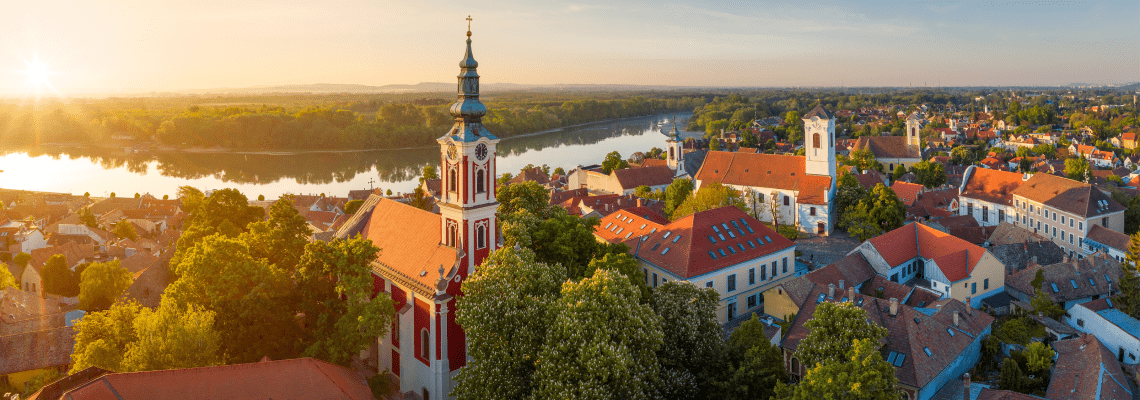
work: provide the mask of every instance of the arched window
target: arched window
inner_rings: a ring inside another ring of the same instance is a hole
[[[420,357],[424,359],[430,359],[430,349],[429,334],[427,328],[421,330],[421,336]]]
[[[476,228],[477,246],[478,250],[486,247],[486,227],[481,225]]]
[[[819,134],[820,133],[814,133],[813,138],[814,148],[821,148],[821,138]]]
[[[476,173],[476,193],[485,193],[485,175],[483,170],[478,170]]]
[[[674,159],[674,149],[675,148],[671,147],[669,149],[669,159],[672,160]]]
[[[449,191],[453,192],[457,191],[457,170],[453,168],[449,170],[449,176],[448,183]]]
[[[916,136],[916,128],[912,127],[911,130],[911,135],[912,137]]]
[[[447,244],[454,247],[458,247],[457,240],[457,225],[453,223],[449,223],[447,230],[448,230],[447,235]]]

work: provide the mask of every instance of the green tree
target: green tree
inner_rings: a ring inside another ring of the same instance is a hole
[[[492,253],[475,272],[462,283],[463,296],[457,302],[456,320],[464,328],[467,339],[467,351],[472,360],[461,371],[452,394],[460,399],[521,399],[530,397],[537,384],[534,379],[547,333],[556,316],[549,311],[560,296],[561,286],[566,280],[566,270],[560,266],[539,262],[529,249],[505,247]]]
[[[69,373],[74,373],[90,367],[96,367],[117,372],[126,372],[130,370],[124,366],[123,361],[130,345],[137,342],[138,338],[134,327],[134,322],[138,315],[140,306],[132,301],[116,302],[109,310],[88,313],[75,324],[75,344],[71,359],[72,368]]]
[[[740,193],[736,190],[717,182],[712,182],[705,185],[694,194],[685,199],[683,203],[674,210],[671,219],[675,221],[698,212],[715,209],[728,206],[734,206],[748,213],[748,208]]]
[[[363,203],[363,200],[358,199],[356,200],[352,200],[348,201],[345,205],[345,213],[349,215],[355,214],[359,209]]]
[[[1023,373],[1016,360],[1012,358],[1006,358],[1002,363],[999,378],[999,387],[1004,390],[1018,391],[1019,392],[1023,390],[1025,377],[1024,378]]]
[[[298,309],[306,321],[305,327],[311,327],[303,336],[304,355],[347,366],[354,355],[367,348],[379,337],[386,334],[393,321],[395,311],[392,299],[384,292],[372,298],[373,280],[371,263],[380,251],[370,240],[358,236],[348,240],[337,239],[332,242],[314,241],[306,246],[293,280],[297,283]]]
[[[721,337],[721,328],[716,319],[716,311],[719,306],[719,296],[715,290],[708,288],[700,288],[691,284],[672,281],[655,288],[649,302],[654,312],[660,317],[664,340],[663,345],[657,353],[657,357],[664,370],[684,370],[689,375],[693,376],[706,394],[712,384],[718,364],[718,359],[725,344]]]
[[[111,192],[109,195],[110,198],[114,198],[116,197],[116,193],[115,192]]]
[[[916,176],[916,183],[922,184],[927,188],[934,188],[946,184],[947,178],[943,164],[937,162],[933,163],[923,160],[913,166],[911,170]]]
[[[562,285],[561,296],[550,309],[555,317],[550,325],[543,346],[538,355],[538,365],[534,375],[537,386],[533,394],[537,398],[607,398],[644,399],[650,397],[659,371],[659,364],[655,352],[662,346],[663,338],[660,319],[648,305],[640,304],[638,290],[621,274],[600,268],[594,275],[577,282],[568,281]]]
[[[241,237],[248,244],[252,257],[265,259],[271,264],[286,271],[291,271],[295,269],[310,240],[312,232],[306,221],[292,205],[292,195],[283,197],[272,204],[269,209],[269,216],[267,220],[259,221],[248,224],[248,232]]]
[[[90,312],[106,310],[123,294],[133,281],[133,274],[121,265],[119,259],[106,262],[98,262],[90,264],[81,274],[78,293],[80,309]]]
[[[962,146],[952,148],[950,155],[950,163],[957,165],[966,165],[964,166],[972,165],[976,160],[976,155],[968,147]]]
[[[586,271],[591,260],[595,258],[603,258],[606,253],[628,253],[629,249],[625,244],[611,244],[598,242],[592,233],[600,220],[593,218],[580,218],[567,214],[565,210],[557,208],[549,219],[541,219],[526,210],[520,210],[504,220],[503,228],[504,244],[508,247],[519,246],[531,249],[536,254],[536,261],[560,265],[567,269],[567,275],[572,279],[580,279],[587,276]]]
[[[143,307],[138,308],[138,315],[134,318],[133,329],[137,340],[128,345],[123,361],[124,368],[128,371],[144,371],[191,368],[220,365],[219,351],[220,335],[214,328],[214,313],[192,306],[185,310],[177,308],[170,301],[164,300],[156,310]]]
[[[844,346],[850,348],[844,353],[845,359],[826,362],[809,369],[800,383],[791,387],[782,383],[777,383],[775,399],[813,400],[820,399],[844,399],[895,400],[900,398],[897,379],[894,373],[894,367],[882,359],[877,339],[856,339]]]
[[[583,276],[593,276],[598,269],[605,269],[619,273],[629,279],[631,284],[637,288],[640,294],[640,299],[642,303],[649,303],[650,299],[650,291],[645,274],[641,269],[636,260],[629,253],[623,252],[612,252],[601,254],[590,260],[584,272]]]
[[[121,238],[127,238],[133,240],[138,240],[138,235],[133,224],[124,219],[115,224],[115,228],[113,229],[113,233],[117,236]]]
[[[174,300],[179,307],[197,306],[216,313],[215,328],[222,335],[221,344],[227,363],[253,362],[265,356],[275,359],[289,358],[296,355],[296,339],[302,335],[292,309],[285,300],[293,284],[288,273],[262,258],[253,257],[249,243],[242,239],[215,234],[206,237],[187,251],[181,261],[172,264],[171,269],[179,278],[167,288],[164,296]]]
[[[908,173],[907,169],[906,169],[905,165],[899,164],[895,169],[892,176],[892,179],[896,181],[898,180]]]
[[[664,204],[666,216],[671,216],[678,206],[680,206],[691,194],[694,188],[692,180],[681,178],[675,178],[673,182],[665,189],[665,193]]]
[[[1125,261],[1120,264],[1122,272],[1120,278],[1119,291],[1120,293],[1114,301],[1123,312],[1135,318],[1140,318],[1140,269],[1138,269],[1140,257],[1140,231],[1130,237],[1129,251]]]
[[[868,192],[853,174],[845,172],[840,174],[837,184],[836,194],[834,200],[834,209],[840,217],[840,221],[843,221],[842,217],[846,212],[868,196]],[[841,226],[845,229],[847,227]]]
[[[805,323],[805,327],[809,329],[808,335],[799,342],[796,354],[803,365],[813,368],[821,364],[844,362],[842,355],[848,354],[856,340],[869,340],[875,344],[887,335],[887,329],[868,321],[867,312],[850,302],[835,303],[823,302],[818,305],[812,318]]]
[[[78,215],[80,222],[89,227],[98,228],[99,226],[95,216],[90,209],[85,207],[86,208],[82,208],[78,211]]]
[[[882,184],[877,184],[871,193],[869,199],[872,203],[871,214],[873,218],[885,232],[893,230],[902,226],[906,217],[906,208],[891,189]]]
[[[19,288],[19,284],[8,268],[4,267],[0,267],[0,291],[7,287],[12,287]]]
[[[777,385],[787,381],[782,352],[778,347],[772,345],[764,331],[764,325],[758,318],[757,314],[753,314],[750,320],[743,322],[740,327],[731,333],[726,348],[725,357],[729,366],[724,379],[716,382],[719,392],[717,397],[727,399],[767,399],[776,394],[774,390]]]
[[[21,252],[16,254],[12,261],[17,265],[21,267],[26,267],[28,263],[31,259],[31,255],[27,253]]]
[[[554,169],[553,174],[562,176],[566,175],[566,171],[561,167],[558,167]]]
[[[182,199],[189,216],[183,223],[183,232],[178,241],[171,265],[178,264],[188,251],[204,238],[217,233],[222,233],[235,238],[237,233],[244,232],[250,223],[262,220],[265,216],[265,211],[262,207],[248,205],[248,199],[239,191],[235,189],[223,189],[215,191],[208,197],[196,189],[186,186],[179,188],[180,199]]]
[[[513,177],[512,173],[507,172],[500,175],[496,182],[497,182],[497,185],[501,186],[505,186]],[[390,190],[389,188],[389,194],[387,195],[391,196]]]
[[[1048,374],[1052,368],[1055,352],[1048,346],[1041,342],[1033,342],[1027,346],[1023,353],[1027,360],[1028,372],[1038,375]]]
[[[857,169],[861,173],[862,173],[868,170],[875,169],[878,163],[873,153],[870,149],[859,149],[855,150],[852,150],[848,159],[848,163]]]
[[[552,216],[549,191],[533,180],[521,183],[501,186],[496,193],[496,197],[499,202],[499,214],[508,218],[519,210],[524,209],[541,218],[547,218]]]
[[[1044,292],[1037,286],[1035,297],[1031,300],[1031,304],[1035,311],[1043,313],[1047,316],[1054,319],[1058,319],[1065,314],[1065,311]]]
[[[42,270],[43,275],[42,280],[43,290],[48,293],[65,297],[76,297],[79,293],[79,280],[68,266],[65,255],[61,254],[57,254],[52,256],[46,261]]]
[[[438,174],[434,165],[430,165],[423,166],[420,181],[421,182],[428,180],[440,179]]]
[[[613,170],[629,168],[628,162],[622,158],[620,152],[614,151],[607,154],[602,164],[602,173],[609,175]]]
[[[393,194],[392,190],[390,189],[389,188],[386,192],[387,197],[388,196],[392,196]],[[511,179],[508,176],[507,180]]]
[[[1080,182],[1086,182],[1088,177],[1089,165],[1087,160],[1079,156],[1071,158],[1065,160],[1065,173],[1067,178]]]
[[[259,202],[260,201],[265,201],[265,197],[264,194],[259,194],[257,198]]]
[[[427,195],[422,187],[416,187],[413,191],[413,195],[408,204],[412,206],[426,211],[430,211],[434,208],[434,204],[431,200]]]

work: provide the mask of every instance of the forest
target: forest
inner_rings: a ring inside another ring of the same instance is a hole
[[[452,100],[442,94],[424,94],[420,97],[389,95],[302,96],[296,95],[272,97],[112,99],[59,102],[32,106],[16,104],[0,105],[0,144],[19,147],[58,143],[106,143],[110,140],[137,141],[156,141],[172,147],[218,147],[247,150],[334,149],[387,149],[429,146],[452,126],[454,120],[447,111]],[[666,93],[503,93],[485,96],[488,112],[482,121],[497,136],[504,138],[579,124],[621,118],[690,111],[704,102],[703,96]]]

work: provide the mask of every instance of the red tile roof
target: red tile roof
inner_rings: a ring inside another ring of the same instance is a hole
[[[1060,341],[1054,343],[1058,356],[1046,395],[1050,399],[1115,399],[1124,400],[1133,398],[1129,388],[1128,379],[1122,371],[1114,353],[1106,347],[1094,335],[1086,335],[1079,338]]]
[[[920,192],[924,189],[924,185],[904,182],[895,182],[891,187],[892,191],[894,191],[898,198],[908,207],[914,204],[918,197]]]
[[[1012,205],[1013,194],[1024,182],[1021,174],[982,168],[970,167],[967,171],[969,175],[960,196],[972,198],[997,204]]]
[[[595,235],[612,243],[626,243],[638,258],[671,272],[684,279],[707,273],[793,247],[793,243],[737,208],[729,206],[696,213],[667,224],[661,224],[625,211],[617,212],[602,219],[595,229]],[[734,246],[734,251],[727,250],[727,246]],[[725,251],[725,256],[719,255],[721,250]],[[710,237],[715,238],[716,243],[711,242]],[[709,253],[716,254],[715,258]]]
[[[935,262],[951,283],[967,278],[985,253],[986,249],[922,224],[913,222],[869,240],[879,254],[892,266],[897,266],[920,255]]]
[[[347,235],[346,229],[355,227],[354,218],[368,216],[360,232],[362,236],[369,239],[381,250],[372,268],[383,275],[398,278],[412,289],[424,293],[434,294],[436,281],[439,277],[438,268],[442,265],[445,269],[445,275],[450,275],[449,270],[457,265],[459,253],[456,249],[442,244],[440,234],[440,216],[397,201],[379,198],[374,195],[361,208],[365,213],[357,212],[351,220],[338,232],[337,236]],[[369,206],[371,210],[366,210],[365,206]]]
[[[918,146],[908,145],[906,137],[900,136],[883,136],[879,137],[863,136],[858,139],[856,144],[852,150],[861,150],[868,149],[874,154],[876,158],[913,158],[922,159],[921,152]]]
[[[1097,242],[1122,251],[1127,252],[1131,242],[1129,236],[1120,232],[1114,231],[1097,224],[1093,224],[1088,234],[1087,238]]]
[[[799,191],[799,202],[807,204],[825,204],[822,200],[823,193],[831,187],[831,176],[807,175],[805,167],[805,156],[800,156],[723,152],[713,152],[707,153],[704,163],[694,178],[704,182],[718,182],[729,185],[757,187]]]
[[[1121,211],[1125,208],[1098,189],[1088,184],[1057,176],[1039,173],[1035,175],[1011,193],[1039,203],[1084,217],[1088,217]]]
[[[659,166],[649,166],[637,168],[631,168],[615,170],[612,172],[615,177],[623,189],[634,189],[640,186],[651,186],[668,185],[674,181],[675,172],[667,166],[661,165]]]
[[[65,393],[63,397],[73,400],[87,400],[120,399],[124,400],[159,399],[174,400],[187,399],[342,399],[361,400],[374,399],[366,381],[362,375],[350,369],[311,358],[295,359],[211,367],[108,374]]]

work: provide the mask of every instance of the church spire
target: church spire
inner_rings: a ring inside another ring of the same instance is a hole
[[[456,122],[449,134],[455,141],[472,141],[480,137],[494,138],[481,123],[481,117],[486,115],[487,109],[479,100],[479,76],[477,72],[478,62],[473,58],[470,25],[472,18],[468,16],[468,26],[465,55],[459,64],[461,70],[458,76],[457,101],[450,106],[450,114],[454,117]]]

